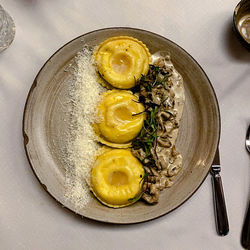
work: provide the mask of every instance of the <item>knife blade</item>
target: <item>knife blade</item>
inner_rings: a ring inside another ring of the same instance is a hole
[[[229,226],[227,213],[224,194],[223,189],[221,177],[220,173],[221,169],[220,162],[219,149],[218,147],[211,167],[212,181],[213,186],[214,206],[215,217],[216,219],[217,233],[222,236],[224,236],[228,234],[229,230]]]

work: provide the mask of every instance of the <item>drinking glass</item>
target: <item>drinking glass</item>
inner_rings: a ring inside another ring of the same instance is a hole
[[[0,6],[0,52],[8,47],[10,47],[9,46],[13,40],[15,35],[15,25],[13,20],[9,14],[5,11],[1,5]]]

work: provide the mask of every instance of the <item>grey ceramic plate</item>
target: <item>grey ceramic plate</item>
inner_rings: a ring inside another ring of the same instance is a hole
[[[161,192],[159,204],[153,205],[148,205],[140,201],[129,207],[114,209],[101,205],[94,197],[87,207],[77,212],[82,216],[99,221],[124,224],[141,222],[153,219],[168,213],[182,204],[195,192],[204,180],[208,173],[213,160],[219,139],[220,131],[220,118],[217,100],[213,89],[204,71],[190,55],[180,47],[171,41],[159,35],[143,30],[128,28],[110,28],[90,32],[71,41],[57,51],[44,65],[35,79],[28,96],[24,112],[23,131],[25,147],[29,161],[37,177],[43,186],[56,200],[69,209],[76,212],[72,204],[64,199],[64,183],[65,173],[62,159],[60,154],[63,147],[63,137],[67,120],[64,109],[67,104],[63,102],[68,93],[68,82],[72,79],[71,64],[76,53],[80,51],[84,45],[94,46],[111,36],[124,35],[133,36],[144,42],[152,53],[159,51],[169,51],[175,66],[184,78],[186,101],[182,120],[177,141],[177,147],[183,156],[183,170],[172,187]]]

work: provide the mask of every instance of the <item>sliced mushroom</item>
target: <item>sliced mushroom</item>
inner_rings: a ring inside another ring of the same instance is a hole
[[[175,176],[179,173],[181,169],[181,165],[171,164],[168,166],[168,176],[170,177]]]
[[[146,154],[142,148],[138,149],[133,149],[133,147],[131,151],[133,155],[141,161],[143,161],[145,159],[146,155]]]
[[[143,193],[142,197],[147,203],[152,204],[157,203],[159,199],[159,192],[161,191],[157,190],[159,191],[154,194]]]
[[[159,146],[163,147],[167,147],[168,148],[172,146],[172,144],[169,138],[170,137],[165,136],[167,137],[161,137],[157,139]]]

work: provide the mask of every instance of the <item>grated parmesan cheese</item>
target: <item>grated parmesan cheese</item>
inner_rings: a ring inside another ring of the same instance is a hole
[[[92,125],[96,118],[96,110],[95,108],[100,99],[100,94],[105,90],[98,83],[91,50],[86,47],[76,55],[76,67],[74,70],[74,79],[69,92],[71,105],[69,131],[66,146],[67,153],[66,176],[66,183],[65,198],[70,200],[77,210],[84,208],[90,199],[89,184],[91,168],[94,162],[98,150],[100,146],[95,139],[95,134]]]

